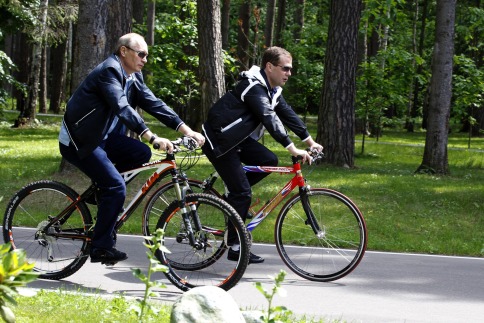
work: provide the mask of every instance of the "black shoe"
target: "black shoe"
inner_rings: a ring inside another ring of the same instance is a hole
[[[100,262],[103,264],[109,265],[113,265],[120,261],[126,260],[128,258],[126,253],[120,251],[114,248],[109,249],[97,248],[91,248],[90,254],[91,262],[94,263]]]
[[[256,255],[252,253],[250,253],[249,258],[249,264],[254,263],[260,263],[264,262],[265,259]],[[229,247],[228,254],[228,260],[235,261],[237,261],[239,258],[239,251],[235,251],[230,248]]]

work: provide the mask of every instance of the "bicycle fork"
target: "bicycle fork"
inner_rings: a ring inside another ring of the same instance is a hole
[[[191,203],[187,209],[186,198],[187,192],[189,192],[190,188],[188,184],[181,187],[179,177],[184,178],[183,175],[175,174],[173,178],[174,185],[177,196],[185,230],[184,229],[185,233],[180,232],[177,236],[177,242],[182,242],[186,238],[188,238],[189,244],[197,250],[207,249],[207,245],[205,236],[197,211],[197,203]],[[199,233],[197,238],[195,232]]]
[[[320,228],[320,227],[316,219],[311,207],[308,196],[310,190],[309,186],[305,185],[307,186],[301,187],[299,188],[299,192],[303,209],[307,217],[306,221],[305,219],[305,224],[310,226],[315,234],[319,239],[324,238],[326,232]]]

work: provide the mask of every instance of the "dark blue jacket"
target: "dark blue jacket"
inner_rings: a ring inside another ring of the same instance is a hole
[[[203,125],[203,130],[207,141],[204,145],[209,145],[218,158],[250,136],[258,140],[263,133],[264,127],[276,141],[287,148],[292,142],[285,128],[286,127],[295,133],[301,140],[305,140],[310,136],[305,125],[282,96],[282,88],[278,87],[273,95],[259,67],[254,66],[248,71],[241,73],[241,77],[234,90],[228,92],[213,105],[208,113],[207,121]]]
[[[124,89],[126,82],[121,65],[117,57],[113,54],[91,71],[72,96],[68,102],[63,121],[65,125],[71,140],[81,158],[92,152],[101,142],[106,135],[110,125],[115,116],[130,130],[141,136],[148,129],[140,115],[136,112],[135,107],[139,107],[156,118],[168,127],[176,130],[184,123],[177,114],[162,101],[156,97],[145,84],[141,72],[133,73],[134,81],[126,95]]]

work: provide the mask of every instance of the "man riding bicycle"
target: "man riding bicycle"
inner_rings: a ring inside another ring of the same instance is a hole
[[[68,102],[59,137],[61,155],[88,176],[98,186],[97,202],[98,208],[90,252],[91,262],[114,263],[127,259],[126,253],[115,249],[115,239],[114,226],[118,216],[122,209],[126,195],[126,183],[119,173],[139,166],[151,159],[151,149],[140,141],[124,135],[127,128],[163,150],[172,151],[173,145],[168,139],[157,137],[147,126],[135,108],[139,107],[167,126],[187,136],[194,138],[202,146],[205,139],[200,133],[195,132],[182,121],[177,114],[161,100],[155,97],[151,90],[145,85],[141,71],[147,60],[148,52],[147,43],[141,35],[130,33],[119,38],[115,52],[91,71],[72,96]]]
[[[282,87],[287,82],[292,70],[292,55],[284,49],[279,47],[270,47],[264,53],[262,59],[262,67],[254,66],[247,71],[241,73],[240,78],[234,89],[228,92],[214,104],[208,113],[207,121],[203,124],[203,133],[206,139],[206,144],[201,148],[224,182],[228,191],[226,199],[235,209],[245,221],[248,213],[251,201],[251,187],[268,175],[267,173],[245,173],[241,164],[264,166],[277,166],[278,162],[277,156],[258,141],[266,129],[276,141],[282,145],[294,156],[301,156],[304,162],[311,162],[311,157],[307,151],[296,148],[285,129],[287,127],[312,149],[320,151],[324,148],[314,141],[308,132],[306,126],[282,96]],[[228,260],[238,260],[238,242],[229,227],[228,243],[231,247],[228,253]],[[264,259],[251,253],[249,263],[262,263]]]

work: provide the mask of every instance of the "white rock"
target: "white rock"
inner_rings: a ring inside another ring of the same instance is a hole
[[[245,320],[238,306],[230,294],[220,288],[213,286],[203,286],[189,290],[179,297],[175,302],[172,309],[170,322],[173,323],[222,323],[245,323]]]

